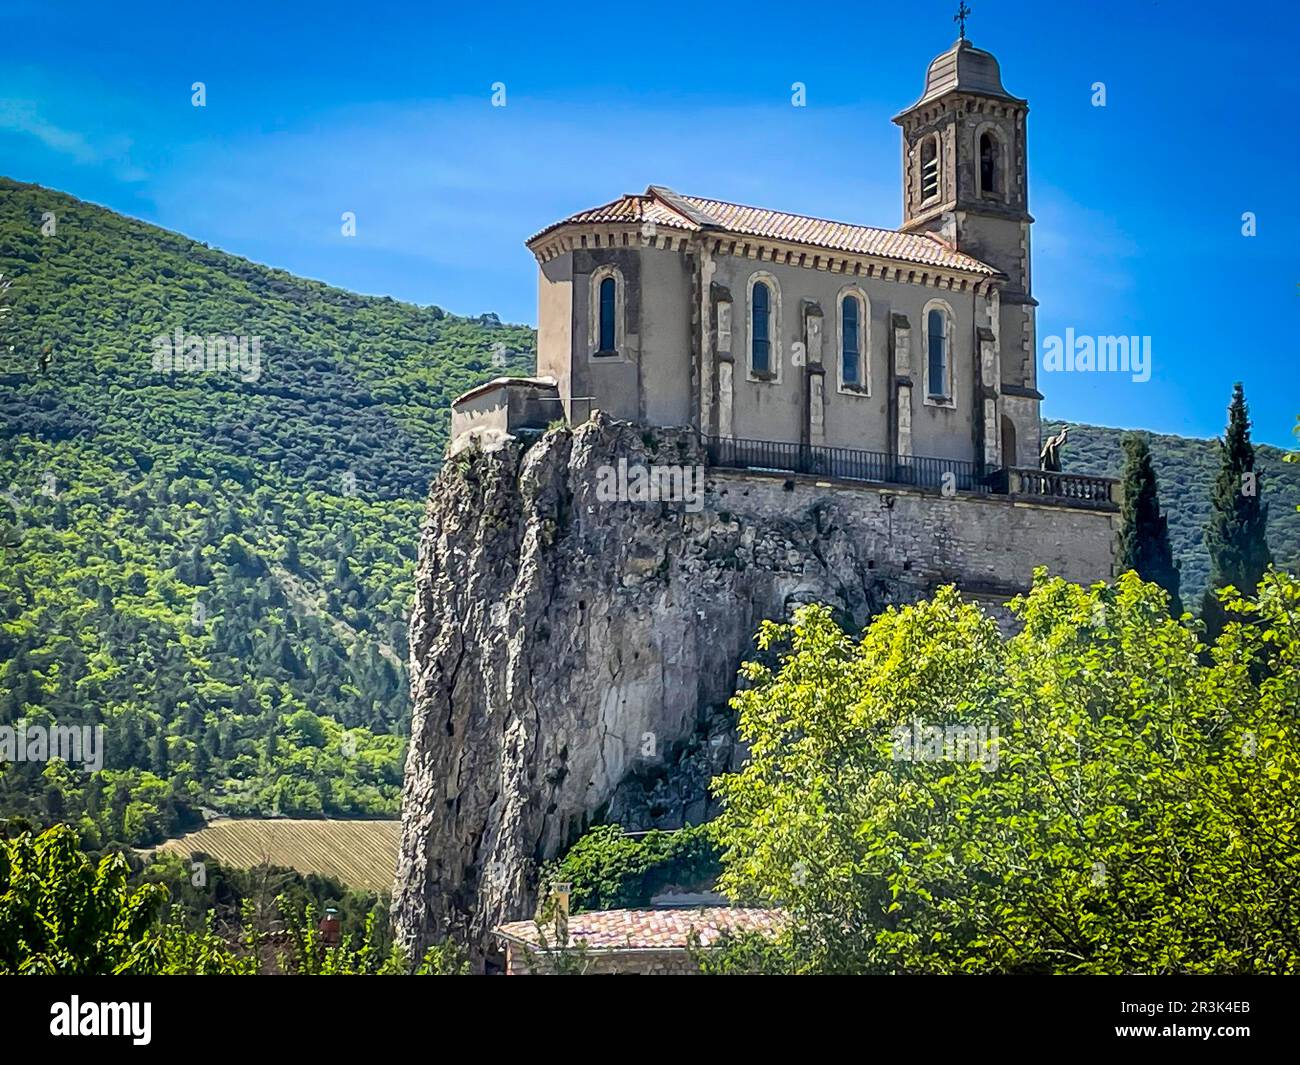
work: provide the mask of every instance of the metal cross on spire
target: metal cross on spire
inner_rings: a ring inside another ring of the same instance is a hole
[[[965,40],[965,22],[971,13],[971,9],[966,5],[965,0],[961,0],[958,11],[953,20],[959,24],[959,39]]]

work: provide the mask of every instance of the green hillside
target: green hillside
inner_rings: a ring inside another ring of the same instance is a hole
[[[12,280],[0,376],[3,452],[0,486],[0,724],[49,720],[105,725],[105,770],[90,778],[57,762],[0,764],[0,811],[79,824],[88,843],[150,844],[190,824],[199,804],[238,814],[394,816],[398,805],[407,714],[405,616],[422,502],[444,446],[448,403],[455,394],[493,374],[532,370],[533,330],[355,294],[272,270],[49,190],[0,179],[0,272]],[[260,337],[259,372],[155,372],[153,337],[182,334]],[[58,218],[54,235],[41,234],[46,211]]]
[[[1182,597],[1185,604],[1197,604],[1208,581],[1209,561],[1202,534],[1209,514],[1210,490],[1219,465],[1218,441],[1149,433],[1150,446],[1156,468],[1162,511],[1167,514],[1174,552],[1182,571]],[[1300,567],[1300,464],[1283,462],[1285,452],[1267,445],[1256,445],[1261,496],[1269,505],[1269,540],[1275,564],[1294,570]],[[1071,424],[1069,438],[1063,453],[1063,467],[1068,471],[1092,472],[1118,476],[1122,463],[1121,441],[1126,430]],[[1044,433],[1057,433],[1063,423],[1044,423]],[[1230,396],[1222,397],[1225,409]],[[1248,384],[1246,398],[1251,399]]]
[[[243,816],[392,816],[397,812],[407,717],[405,619],[423,499],[445,444],[448,401],[493,374],[532,372],[536,337],[531,329],[351,293],[270,269],[50,190],[0,179],[0,273],[11,279],[9,319],[0,324],[0,725],[49,721],[105,726],[105,768],[92,776],[57,762],[0,763],[0,813],[76,824],[91,848],[115,842],[146,846],[195,826],[200,805]],[[1158,436],[1152,443],[1191,603],[1206,569],[1200,538],[1214,457],[1214,443]],[[154,369],[155,337],[181,335],[260,337],[258,373]],[[1280,467],[1276,450],[1263,449],[1276,554],[1294,562],[1300,542],[1300,466]],[[1065,453],[1070,467],[1117,471],[1120,432],[1081,426]],[[56,215],[56,232],[41,234],[47,211]]]

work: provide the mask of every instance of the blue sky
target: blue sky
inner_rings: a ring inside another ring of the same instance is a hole
[[[562,215],[659,182],[689,193],[881,226],[900,223],[900,134],[889,118],[919,96],[927,63],[956,38],[951,0],[866,5],[565,5],[385,3],[60,3],[55,0],[8,0],[0,14],[0,174],[54,187],[257,260],[351,289],[536,324],[536,271],[522,240]],[[1300,212],[1300,65],[1294,60],[1294,10],[1275,1],[1252,6],[1135,0],[1069,5],[971,0],[970,39],[999,56],[1007,89],[1030,100],[1030,189],[1040,338],[1074,332],[1151,336],[1153,373],[1145,384],[1117,374],[1041,374],[1045,416],[1203,436],[1220,433],[1233,380],[1244,380],[1258,440],[1289,446],[1300,405]],[[356,212],[357,237],[341,236],[342,212]],[[206,83],[207,107],[190,106],[193,82]],[[794,81],[806,84],[807,107],[790,106]],[[505,83],[507,107],[490,106],[495,82]],[[1257,236],[1242,236],[1242,214],[1256,215]],[[1106,107],[1091,105],[1096,81],[1106,83]]]

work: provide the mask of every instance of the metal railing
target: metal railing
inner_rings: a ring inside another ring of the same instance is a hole
[[[1114,479],[1094,475],[1062,473],[1012,467],[989,469],[970,461],[919,456],[906,456],[854,449],[800,444],[796,443],[706,436],[702,440],[710,466],[803,474],[869,482],[984,494],[1002,494],[1101,507],[1115,507]]]
[[[846,448],[731,438],[705,437],[703,441],[711,466],[798,473],[846,479],[938,489],[949,488],[962,491],[988,493],[995,490],[995,479],[971,461],[915,456],[905,456]]]

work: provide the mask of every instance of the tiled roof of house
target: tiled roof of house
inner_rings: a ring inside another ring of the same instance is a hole
[[[946,268],[990,276],[1000,272],[977,259],[953,250],[933,236],[864,226],[678,194],[664,187],[651,185],[644,194],[628,194],[612,202],[576,213],[542,230],[526,243],[530,245],[561,226],[591,224],[647,224],[687,232],[715,231],[723,234],[780,240],[828,250]]]
[[[568,926],[570,944],[582,942],[592,951],[685,949],[693,929],[699,936],[701,946],[708,946],[716,942],[723,932],[758,932],[774,934],[783,918],[780,910],[755,908],[705,907],[698,909],[625,909],[587,912],[571,915]],[[518,921],[498,926],[494,932],[502,937],[531,947],[540,943],[536,922]],[[549,940],[554,934],[552,928],[543,928]]]

